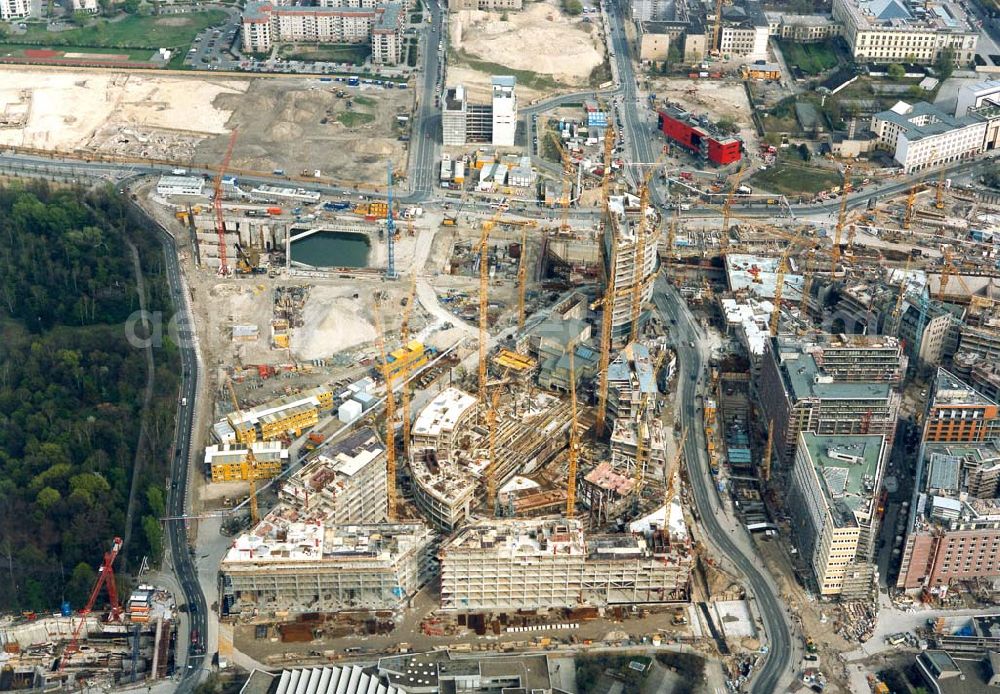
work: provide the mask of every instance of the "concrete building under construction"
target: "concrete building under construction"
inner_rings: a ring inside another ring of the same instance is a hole
[[[636,216],[621,208],[609,207],[607,218],[604,225],[603,250],[605,277],[613,276],[615,292],[613,303],[612,334],[614,340],[619,343],[628,336],[631,330],[634,289],[638,286],[640,306],[651,300],[658,258],[657,249],[660,236],[660,228],[658,214],[652,207],[646,208],[644,220],[642,210]]]
[[[461,611],[537,609],[568,607],[677,602],[687,600],[693,557],[686,528],[681,532],[657,530],[646,536],[639,534],[585,535],[581,521],[573,519],[487,520],[464,527],[440,548],[442,609]]]
[[[321,522],[288,522],[283,519],[267,518],[256,528],[236,539],[221,563],[219,577],[220,613],[224,616],[338,611],[352,609],[394,609],[415,593],[432,575],[432,532],[421,523],[358,525],[325,525]]]

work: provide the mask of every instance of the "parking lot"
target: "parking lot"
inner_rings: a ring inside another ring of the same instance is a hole
[[[240,14],[236,12],[230,12],[225,23],[219,26],[209,27],[197,35],[184,61],[185,65],[195,69],[212,70],[232,70],[239,69],[242,61],[239,42]]]

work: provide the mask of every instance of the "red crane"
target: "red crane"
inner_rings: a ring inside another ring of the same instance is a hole
[[[220,261],[219,276],[227,276],[231,270],[228,266],[225,239],[225,227],[222,208],[222,180],[231,160],[238,131],[235,127],[231,134],[225,156],[220,166],[214,182],[214,205],[216,228],[219,244],[219,257]]]
[[[86,616],[91,613],[102,586],[106,586],[111,610],[107,621],[119,621],[124,610],[119,603],[113,568],[113,564],[122,546],[122,539],[115,536],[110,550],[105,552],[102,566],[100,567],[97,579],[85,607],[79,611],[80,619],[74,630],[71,642],[60,659],[59,672],[63,670],[70,655],[78,651],[78,642],[83,626],[86,622]]]

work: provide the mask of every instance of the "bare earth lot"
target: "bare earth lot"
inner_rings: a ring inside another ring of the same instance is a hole
[[[296,174],[317,169],[340,180],[383,184],[387,159],[397,168],[404,168],[406,152],[395,125],[395,115],[409,113],[412,98],[409,91],[353,88],[306,78],[240,80],[204,77],[181,78],[114,73],[106,70],[61,72],[9,67],[0,72],[0,113],[20,113],[27,107],[27,117],[16,127],[0,128],[0,145],[167,160],[181,164],[213,165],[221,161],[232,127],[240,128],[232,163],[233,168],[267,171],[277,168]],[[346,91],[344,98],[336,96],[337,88]]]

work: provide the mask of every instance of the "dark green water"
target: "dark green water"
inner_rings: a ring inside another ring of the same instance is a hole
[[[319,232],[299,241],[294,241],[291,246],[291,260],[318,267],[367,267],[370,248],[368,238],[361,234],[344,232],[329,231]]]

